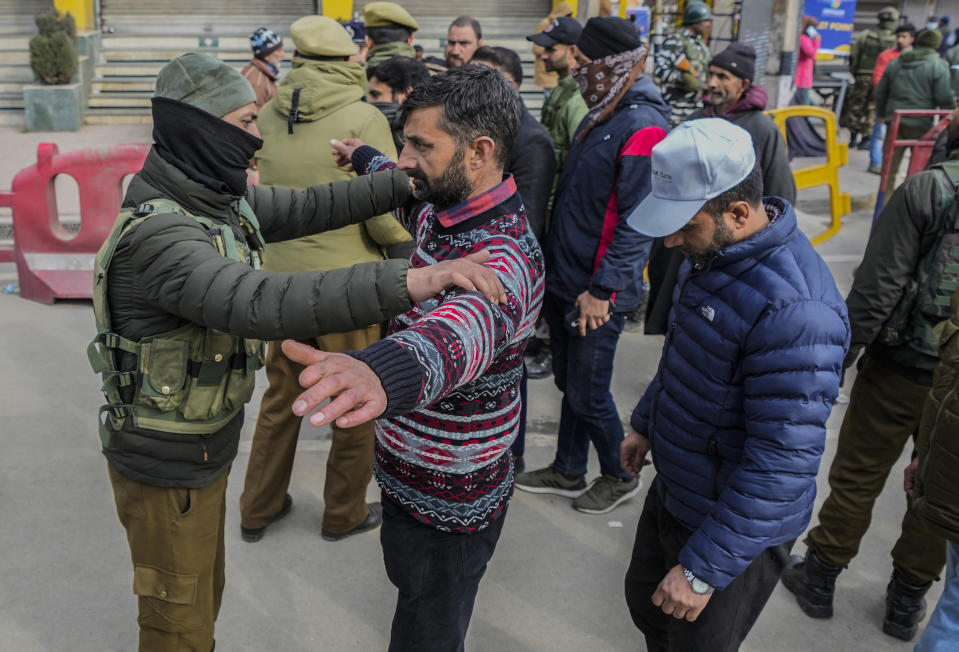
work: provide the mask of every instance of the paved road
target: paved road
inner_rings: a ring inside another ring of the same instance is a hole
[[[0,508],[0,649],[21,652],[94,652],[135,649],[136,631],[128,549],[116,515],[95,428],[95,412],[101,398],[83,350],[93,330],[92,310],[84,301],[44,306],[12,295],[0,295]],[[293,512],[255,545],[240,541],[237,505],[259,393],[251,404],[228,494],[227,536],[228,582],[218,627],[218,649],[233,651],[382,650],[386,647],[395,594],[384,573],[377,534],[371,532],[337,544],[319,538],[328,432],[305,427],[292,480]],[[481,585],[467,647],[478,652],[561,650],[629,651],[646,649],[628,615],[621,592],[642,496],[605,516],[586,516],[573,511],[567,499],[516,492],[497,552]],[[805,619],[786,590],[778,587],[743,649],[752,652],[835,649],[904,652],[912,648],[880,632],[885,585],[890,571],[890,553],[905,504],[897,468],[877,504],[872,527],[858,557],[840,577],[835,617],[826,623]],[[614,392],[625,418],[655,370],[662,338],[625,334],[616,359]],[[550,380],[531,381],[529,467],[551,462],[560,399]],[[845,294],[867,237],[870,211],[847,215],[841,234],[819,247]],[[0,161],[0,187],[7,187],[14,171],[33,161],[37,136],[0,130],[0,139],[15,150]],[[79,135],[56,136],[61,148],[148,139],[148,129],[84,129]],[[865,157],[854,151],[842,183],[857,196],[873,191],[877,178],[857,171],[865,168]],[[820,500],[844,407],[837,406],[831,420],[824,467],[820,475]],[[801,223],[810,234],[824,228],[825,218],[806,214]],[[823,193],[805,192],[799,204],[821,211]],[[16,281],[13,265],[0,265],[0,286]],[[929,595],[934,602],[941,590],[937,585]]]

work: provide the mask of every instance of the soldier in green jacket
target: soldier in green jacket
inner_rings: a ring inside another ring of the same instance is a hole
[[[855,82],[843,107],[841,119],[841,126],[847,127],[851,133],[850,147],[860,141],[860,149],[867,149],[873,128],[875,113],[872,79],[873,68],[880,53],[895,46],[895,31],[899,18],[899,12],[895,7],[886,6],[878,14],[879,25],[877,29],[864,30],[852,44],[850,49],[849,70],[855,77]]]
[[[132,179],[118,220],[96,259],[94,305],[98,333],[87,351],[95,371],[101,373],[107,402],[100,412],[100,435],[121,523],[125,526],[134,568],[133,590],[139,599],[140,650],[210,650],[224,584],[224,518],[227,475],[238,448],[244,403],[252,396],[255,372],[263,360],[262,340],[311,337],[379,323],[454,284],[477,288],[493,298],[504,295],[492,271],[467,260],[449,262],[459,267],[412,269],[406,261],[373,262],[335,271],[269,274],[259,269],[264,243],[287,240],[355,223],[402,205],[410,198],[409,178],[397,171],[298,190],[246,186],[246,166],[260,146],[254,90],[238,71],[207,55],[188,52],[161,69],[153,102],[154,144],[141,170]]]
[[[939,348],[940,362],[934,373],[932,388],[923,410],[916,447],[916,456],[905,472],[904,486],[910,498],[913,511],[932,529],[947,538],[947,563],[942,594],[916,648],[916,652],[932,652],[949,649],[959,638],[959,478],[956,474],[956,463],[959,458],[959,336],[959,290],[951,296],[951,316],[935,327]]]
[[[702,92],[706,85],[710,52],[705,40],[712,26],[712,15],[708,5],[702,2],[687,2],[683,14],[683,26],[681,30],[668,36],[655,56],[654,74],[659,83],[665,101],[672,105],[671,126],[675,126],[686,119],[697,110],[703,108]]]
[[[576,63],[572,50],[582,30],[582,26],[572,17],[560,17],[550,22],[542,32],[525,37],[530,41],[543,48],[542,59],[546,72],[557,72],[558,82],[541,108],[540,122],[546,129],[553,141],[557,162],[557,178],[560,172],[578,127],[588,109],[580,91],[579,84],[571,77],[570,70]]]
[[[417,21],[399,4],[379,0],[366,4],[363,10],[363,18],[366,28],[366,40],[369,47],[366,60],[368,66],[372,67],[395,56],[403,56],[415,59],[416,53],[412,45],[413,35],[419,28]]]

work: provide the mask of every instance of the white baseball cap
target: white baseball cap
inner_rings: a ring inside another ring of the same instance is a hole
[[[682,123],[652,148],[651,177],[651,191],[628,218],[628,224],[638,232],[651,237],[661,237],[672,234],[687,224],[707,201],[740,184],[750,173],[756,164],[756,158],[751,137],[747,131],[724,119],[718,118],[705,118]]]

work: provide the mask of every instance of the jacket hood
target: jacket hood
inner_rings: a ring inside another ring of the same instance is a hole
[[[293,70],[286,75],[277,87],[277,92],[271,106],[286,119],[290,115],[294,90],[300,88],[300,92],[297,107],[297,122],[310,122],[318,120],[347,105],[361,100],[365,92],[366,77],[362,64],[355,62],[312,61],[298,58],[293,59]]]
[[[642,103],[648,105],[652,108],[660,113],[668,122],[671,115],[671,106],[663,100],[661,92],[649,77],[643,76],[638,78],[631,88],[625,94],[617,106],[617,110],[632,104]]]
[[[782,198],[774,197],[764,197],[763,206],[770,221],[769,226],[747,238],[720,250],[710,268],[715,269],[748,258],[759,258],[763,252],[777,247],[787,242],[798,227],[796,214],[791,204]]]
[[[766,109],[768,99],[768,95],[766,90],[763,86],[751,85],[740,99],[729,109],[722,116],[729,116],[748,111],[762,111]],[[705,109],[705,113],[707,117],[714,117],[717,115],[714,108],[709,99],[708,95],[704,95],[703,101]]]
[[[913,67],[925,60],[934,57],[938,58],[938,54],[934,49],[923,47],[916,47],[902,54],[899,58],[901,67]]]

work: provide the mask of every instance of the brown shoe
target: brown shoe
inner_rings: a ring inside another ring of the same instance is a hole
[[[321,536],[324,540],[334,542],[339,541],[350,536],[374,529],[382,523],[382,507],[379,502],[375,502],[368,505],[369,512],[366,518],[357,526],[343,533],[338,533],[330,532],[324,529],[321,530]]]
[[[266,529],[270,524],[286,516],[291,511],[292,505],[292,497],[288,494],[286,494],[281,510],[271,519],[270,523],[259,528],[246,528],[241,525],[241,538],[247,542],[257,542],[262,539]]]

